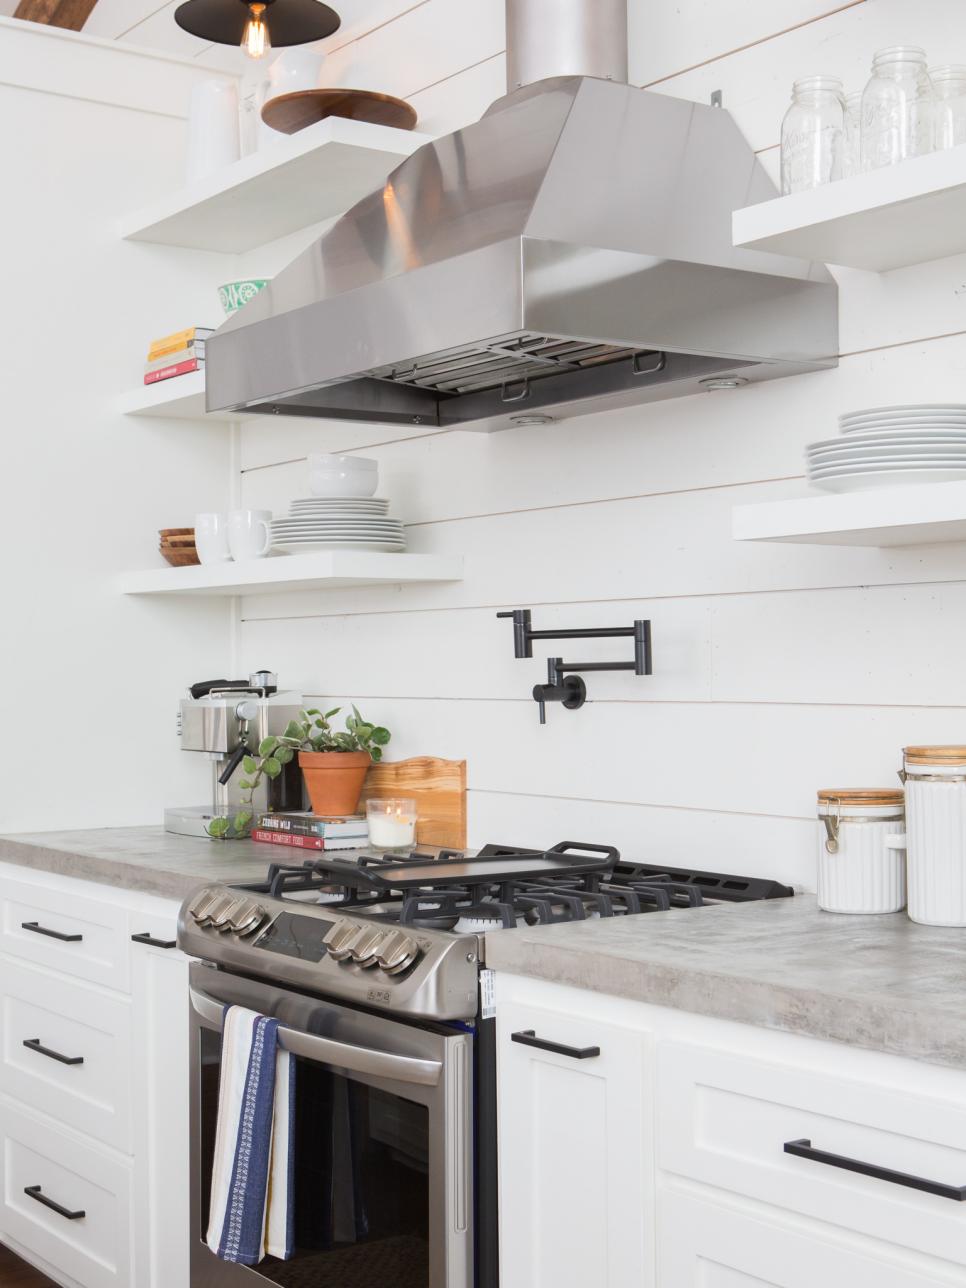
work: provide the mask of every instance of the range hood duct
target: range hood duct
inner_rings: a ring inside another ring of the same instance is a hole
[[[774,186],[727,111],[627,86],[626,0],[507,0],[508,91],[478,122],[420,148],[390,175],[385,185],[352,208],[207,341],[207,409],[492,430],[532,414],[559,418],[834,366],[837,352],[837,287],[824,266],[732,246],[731,211],[775,196]]]

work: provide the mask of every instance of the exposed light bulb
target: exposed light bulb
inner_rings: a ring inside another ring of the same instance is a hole
[[[249,5],[249,18],[245,26],[241,43],[242,50],[249,58],[259,59],[267,55],[271,49],[271,44],[267,22],[263,16],[266,8],[266,4],[257,2]]]

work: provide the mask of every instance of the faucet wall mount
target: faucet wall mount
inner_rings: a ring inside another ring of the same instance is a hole
[[[546,724],[546,703],[559,701],[568,710],[578,710],[586,700],[586,685],[580,673],[607,671],[631,671],[637,675],[652,675],[651,622],[637,619],[631,627],[605,628],[587,628],[564,630],[533,630],[531,610],[527,608],[497,613],[497,618],[512,618],[515,657],[519,659],[531,658],[533,640],[633,637],[634,642],[634,661],[596,662],[565,662],[561,657],[548,658],[548,683],[533,686],[532,695],[539,706],[541,724]]]

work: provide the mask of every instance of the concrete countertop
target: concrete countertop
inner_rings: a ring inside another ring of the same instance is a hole
[[[179,900],[203,882],[234,883],[262,879],[271,861],[299,863],[305,856],[303,851],[244,841],[219,841],[174,835],[157,826],[0,835],[0,861],[111,886]]]
[[[709,907],[487,934],[486,964],[495,969],[670,1008],[848,1044],[966,1070],[966,930],[918,926],[902,914],[875,916],[834,915],[820,911],[813,896]]]

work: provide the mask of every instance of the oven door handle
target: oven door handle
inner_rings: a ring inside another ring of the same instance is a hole
[[[403,1083],[434,1086],[439,1083],[442,1072],[442,1062],[410,1057],[354,1045],[279,1025],[277,1032],[279,1045],[292,1054],[351,1071],[394,1080]],[[214,1029],[222,1031],[224,1004],[192,988],[190,992],[191,1003],[198,1016]]]

